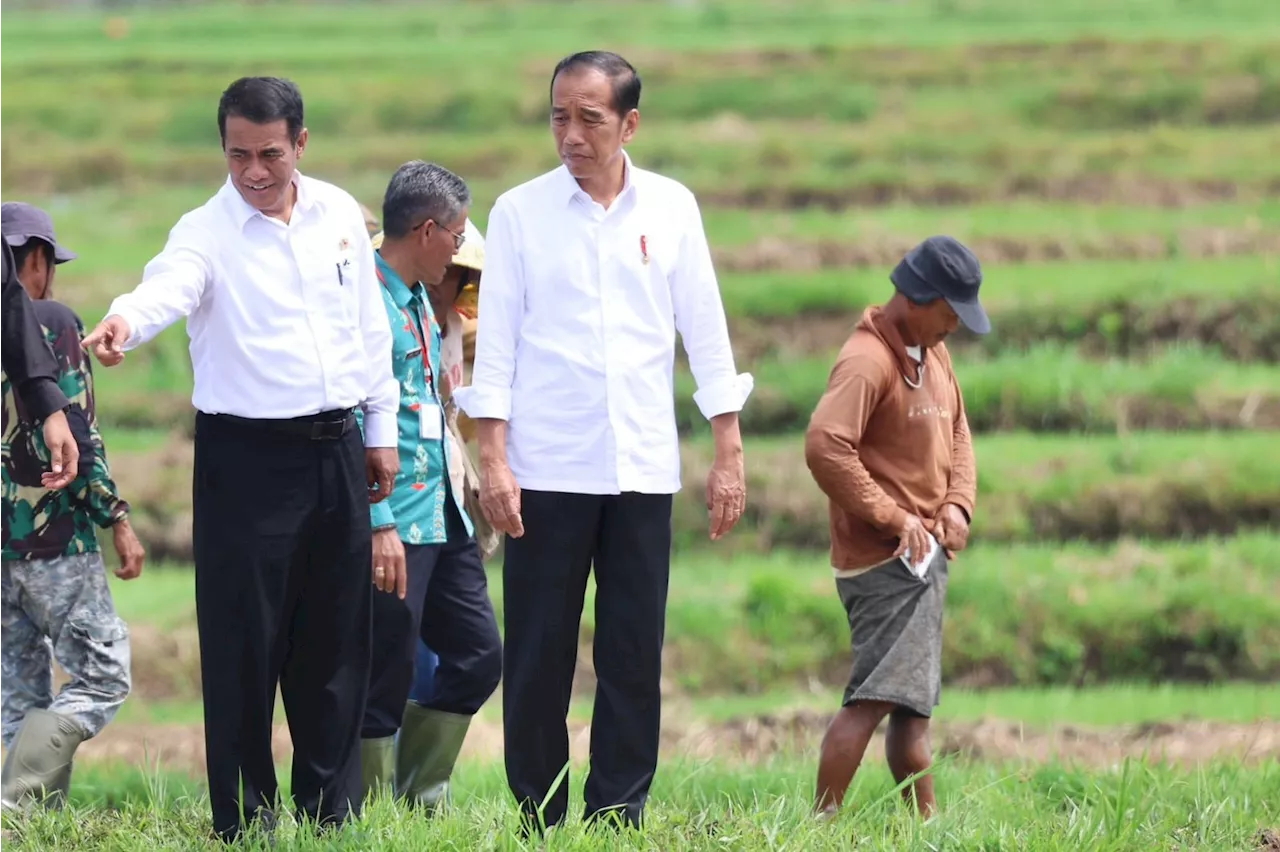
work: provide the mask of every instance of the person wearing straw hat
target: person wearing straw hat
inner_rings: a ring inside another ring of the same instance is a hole
[[[842,705],[825,734],[818,770],[816,808],[821,815],[837,812],[875,729],[887,715],[886,757],[897,783],[906,783],[902,794],[927,816],[936,806],[930,769],[929,720],[940,699],[943,603],[946,595],[949,558],[966,546],[976,498],[976,466],[963,398],[944,340],[962,324],[979,335],[991,329],[978,297],[982,274],[978,260],[968,248],[951,237],[931,237],[911,250],[890,274],[896,292],[884,306],[868,308],[840,353],[806,431],[805,452],[808,468],[830,502],[831,556],[837,590],[848,616],[854,660]]]

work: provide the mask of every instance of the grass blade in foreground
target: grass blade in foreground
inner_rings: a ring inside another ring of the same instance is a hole
[[[1273,791],[1280,786],[1280,767],[1215,764],[1189,770],[1127,762],[1113,771],[1076,769],[1049,764],[1033,769],[943,761],[936,769],[940,814],[924,825],[900,804],[888,771],[870,760],[857,777],[845,810],[833,824],[818,823],[809,815],[814,769],[811,759],[791,759],[752,767],[664,763],[659,769],[643,835],[586,829],[576,817],[581,810],[580,771],[572,787],[571,821],[548,836],[548,849],[584,852],[642,849],[680,850],[769,849],[804,850],[1001,849],[1037,852],[1104,852],[1176,848],[1212,852],[1249,849],[1260,830],[1276,823]],[[143,780],[135,774],[102,768],[83,772],[71,806],[63,813],[45,813],[20,829],[23,848],[85,852],[207,848],[205,803],[188,782]],[[451,813],[431,821],[384,802],[375,802],[360,821],[321,841],[285,821],[277,836],[278,847],[309,852],[322,849],[533,849],[517,840],[515,817],[499,766],[463,765],[457,773],[457,805]],[[108,802],[119,806],[119,811],[94,807]]]

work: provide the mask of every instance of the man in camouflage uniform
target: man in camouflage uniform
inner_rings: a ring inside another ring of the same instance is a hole
[[[46,213],[24,203],[3,204],[5,238],[14,244],[15,265],[58,362],[58,386],[71,402],[66,415],[80,448],[79,474],[64,490],[49,490],[40,476],[48,464],[49,452],[41,432],[33,427],[7,377],[3,380],[3,426],[2,661],[2,739],[8,753],[3,766],[3,810],[9,813],[45,796],[57,806],[69,790],[73,755],[81,742],[101,732],[130,692],[130,652],[127,626],[115,612],[94,527],[111,527],[122,566],[114,573],[129,580],[141,573],[145,553],[128,521],[129,505],[119,497],[108,467],[103,441],[96,424],[90,361],[81,348],[82,322],[72,310],[50,298],[55,266],[77,256],[58,244]],[[55,698],[53,691],[52,657],[71,678]]]

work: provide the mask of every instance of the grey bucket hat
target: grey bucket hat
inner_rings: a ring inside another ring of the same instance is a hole
[[[55,263],[62,263],[78,258],[77,254],[57,242],[52,220],[44,210],[23,202],[4,202],[0,207],[4,239],[10,246],[15,247],[25,244],[30,238],[39,238],[54,247]]]

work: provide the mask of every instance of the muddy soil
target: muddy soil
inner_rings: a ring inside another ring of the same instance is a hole
[[[1238,724],[1192,721],[1095,729],[1072,726],[1035,730],[1003,719],[972,722],[936,722],[933,742],[937,753],[991,762],[1040,763],[1053,761],[1106,768],[1128,757],[1191,766],[1215,759],[1238,759],[1250,764],[1280,759],[1280,721]],[[822,712],[802,711],[787,714],[756,716],[719,723],[684,721],[669,716],[662,733],[662,751],[666,758],[754,763],[785,753],[813,759],[830,716]],[[205,769],[202,725],[117,724],[82,746],[76,757],[83,762],[112,761],[200,774]],[[492,761],[502,758],[503,737],[499,721],[480,718],[473,725],[463,751],[463,759]],[[585,723],[571,723],[571,753],[575,760],[586,760],[591,727]],[[273,749],[277,762],[287,760],[292,751],[287,728],[281,723],[274,731]],[[883,754],[882,730],[868,753]]]

